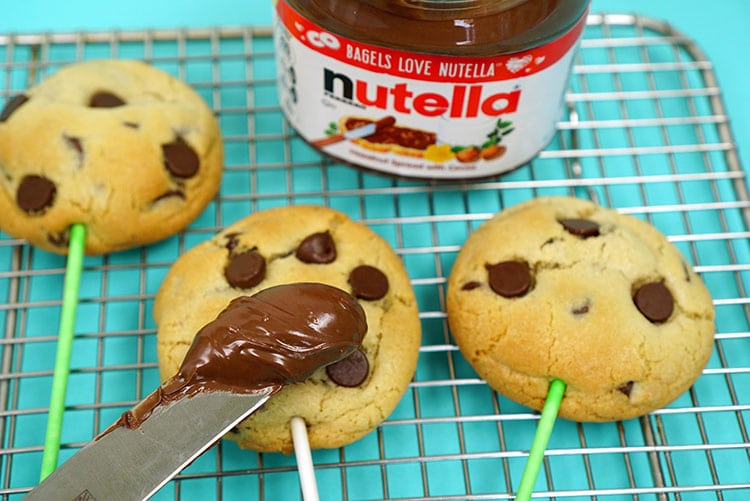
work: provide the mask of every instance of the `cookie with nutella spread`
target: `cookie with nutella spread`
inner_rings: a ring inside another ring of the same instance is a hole
[[[154,315],[158,328],[158,358],[162,378],[167,379],[177,371],[193,340],[193,334],[237,296],[249,295],[276,285],[301,282],[318,282],[337,287],[355,296],[365,312],[368,328],[360,349],[339,362],[317,371],[306,382],[286,387],[228,436],[243,447],[263,451],[292,452],[293,446],[289,424],[291,417],[300,416],[306,420],[311,448],[336,448],[355,441],[370,432],[391,413],[407,389],[415,371],[421,337],[421,329],[415,296],[403,264],[388,243],[367,227],[332,209],[314,206],[290,206],[259,211],[237,222],[181,256],[170,269],[155,298]]]
[[[367,330],[365,313],[355,298],[339,288],[319,283],[294,283],[263,289],[254,295],[237,297],[214,319],[198,331],[178,371],[141,402],[123,414],[108,430],[121,426],[136,429],[160,406],[201,393],[219,391],[240,394],[250,394],[268,391],[270,395],[279,391],[284,385],[303,382],[320,368],[343,360],[358,349]]]
[[[48,251],[66,253],[70,225],[81,222],[87,227],[86,254],[100,254],[154,242],[183,229],[202,211],[218,190],[222,173],[223,151],[219,125],[210,108],[191,87],[163,71],[141,62],[122,60],[96,60],[66,66],[35,86],[7,100],[0,114],[0,217],[0,229]]]
[[[574,198],[554,197],[531,200],[502,211],[471,234],[458,254],[448,282],[447,309],[449,324],[461,352],[492,388],[518,402],[540,411],[552,379],[558,378],[568,383],[560,411],[560,416],[577,421],[606,421],[633,418],[667,405],[688,389],[701,373],[712,351],[715,328],[713,302],[704,284],[679,251],[657,229],[642,220]]]

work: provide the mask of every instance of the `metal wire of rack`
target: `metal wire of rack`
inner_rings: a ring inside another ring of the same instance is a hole
[[[737,500],[750,498],[750,334],[747,287],[750,276],[750,200],[711,63],[691,40],[664,23],[632,15],[590,15],[566,99],[567,109],[552,143],[534,161],[500,177],[480,181],[452,182],[408,181],[360,171],[320,157],[287,127],[277,103],[273,46],[268,29],[259,28],[17,35],[0,36],[0,98],[6,99],[66,64],[83,59],[110,57],[143,59],[191,83],[217,112],[224,135],[227,163],[220,195],[186,231],[152,246],[85,260],[63,433],[62,461],[158,384],[151,303],[168,266],[183,252],[248,213],[282,204],[312,203],[332,206],[369,225],[391,243],[407,265],[419,302],[424,341],[415,378],[397,410],[369,436],[343,449],[315,451],[314,458],[322,499],[512,499],[539,416],[491,391],[463,360],[448,331],[444,303],[445,284],[454,257],[469,232],[499,210],[531,197],[556,194],[586,197],[653,223],[675,243],[701,274],[713,296],[717,314],[715,351],[700,380],[676,402],[639,420],[601,424],[557,422],[535,494],[547,498]],[[0,496],[18,500],[38,479],[61,300],[64,258],[43,252],[6,235],[0,235],[0,323],[4,326],[0,359]],[[239,450],[233,443],[221,441],[155,495],[155,499],[298,499],[300,494],[293,457]]]

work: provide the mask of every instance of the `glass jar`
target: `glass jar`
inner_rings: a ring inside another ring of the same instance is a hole
[[[573,58],[584,27],[589,0],[277,0],[275,34],[280,104],[289,122],[308,143],[339,161],[399,176],[438,179],[461,179],[492,176],[529,162],[552,138],[561,109]]]

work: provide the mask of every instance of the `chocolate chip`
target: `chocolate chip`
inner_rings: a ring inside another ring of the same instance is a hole
[[[589,312],[591,304],[590,300],[586,299],[578,305],[574,306],[571,311],[572,314],[577,316],[586,314]]]
[[[634,384],[633,380],[628,382],[622,385],[617,388],[620,392],[629,397],[630,397]]]
[[[343,359],[326,367],[326,372],[328,376],[332,381],[340,386],[347,387],[356,387],[362,384],[366,379],[369,373],[369,362],[364,352],[360,348]]]
[[[14,112],[29,100],[27,96],[23,94],[19,94],[10,99],[5,105],[0,115],[0,122],[6,122]]]
[[[362,265],[355,268],[350,274],[348,282],[352,287],[352,291],[353,295],[361,299],[370,300],[376,300],[382,298],[388,292],[389,286],[388,280],[385,274],[377,268],[369,265]]]
[[[505,261],[495,264],[486,264],[485,266],[488,272],[488,281],[490,286],[493,291],[502,296],[508,298],[523,296],[530,290],[532,283],[532,277],[527,263],[516,261]]]
[[[671,315],[674,308],[674,302],[672,294],[662,281],[647,283],[638,288],[633,297],[633,301],[640,312],[652,323],[664,323]]]
[[[225,277],[230,285],[244,289],[252,288],[263,280],[265,276],[265,260],[261,254],[254,250],[231,255],[227,266],[225,270]]]
[[[235,248],[236,248],[239,243],[239,239],[237,237],[241,234],[238,232],[232,232],[223,236],[227,239],[227,243],[225,244],[225,248],[231,252]]]
[[[47,240],[53,245],[60,247],[68,247],[69,243],[70,234],[70,230],[68,229],[64,231],[59,233],[51,233],[47,235]]]
[[[559,221],[562,226],[570,233],[583,238],[587,238],[595,236],[599,236],[599,224],[591,220],[576,218],[571,218],[565,219]]]
[[[296,251],[296,257],[302,262],[314,264],[325,264],[333,262],[337,257],[335,243],[329,231],[314,233],[308,236],[301,242]]]
[[[20,183],[16,193],[16,202],[19,208],[30,214],[37,213],[42,211],[53,204],[57,190],[55,184],[50,180],[45,177],[36,175],[28,175],[23,178]]]
[[[192,177],[198,172],[200,161],[197,154],[182,138],[178,138],[176,141],[162,145],[162,149],[164,164],[168,171],[174,176],[180,178],[188,178]]]
[[[122,124],[126,127],[134,129],[138,129],[140,127],[138,123],[134,122],[126,121]]]
[[[466,291],[475,289],[480,287],[481,283],[477,281],[472,281],[465,283],[461,288],[461,290],[466,290]]]
[[[107,91],[99,91],[92,95],[89,101],[89,107],[98,108],[111,108],[125,105],[126,103],[123,99],[111,92]]]

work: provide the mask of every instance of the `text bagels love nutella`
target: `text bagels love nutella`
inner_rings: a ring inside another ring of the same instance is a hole
[[[365,43],[333,33],[308,19],[295,9],[290,0],[278,0],[275,32],[280,104],[289,122],[305,140],[336,159],[359,166],[401,176],[448,179],[481,177],[505,172],[530,160],[549,142],[554,133],[576,47],[585,25],[585,12],[573,27],[556,38],[533,48],[499,55],[481,56],[448,55],[399,49]]]

